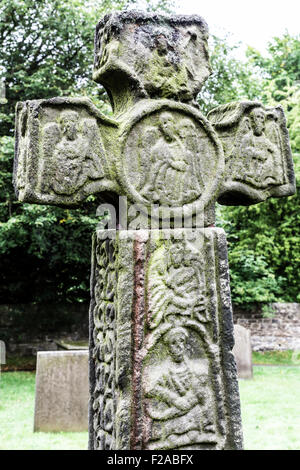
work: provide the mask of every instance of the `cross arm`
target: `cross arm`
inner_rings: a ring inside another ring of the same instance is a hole
[[[293,195],[295,191],[295,181],[293,163],[284,113],[280,105],[273,108],[264,106],[257,101],[248,101],[225,104],[214,109],[207,115],[222,143],[225,156],[225,171],[217,202],[227,205],[249,205],[263,201],[270,197],[280,197]]]
[[[46,100],[36,100],[17,103],[16,111],[14,179],[15,188],[19,200],[25,202],[48,204],[54,204],[64,206],[76,206],[89,195],[97,192],[118,190],[114,175],[113,155],[111,146],[118,128],[117,122],[107,117],[97,110],[90,100],[86,98],[63,98],[59,97]]]

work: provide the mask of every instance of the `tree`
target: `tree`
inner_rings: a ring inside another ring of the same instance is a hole
[[[133,7],[137,0],[105,0],[101,2],[95,1],[72,0],[0,0],[0,78],[5,80],[7,104],[0,109],[0,135],[12,135],[14,128],[14,112],[16,103],[20,101],[58,96],[90,93],[97,101],[98,106],[107,102],[103,88],[93,83],[91,79],[92,73],[94,40],[94,30],[98,20],[110,11]],[[162,11],[168,11],[170,7],[170,0],[151,1],[147,0],[146,5],[149,10],[154,9]]]
[[[253,48],[249,47],[247,53],[249,63],[258,68],[265,80],[264,86],[270,81],[275,79],[276,90],[283,90],[286,86],[300,81],[300,36],[292,36],[287,32],[281,37],[275,37],[268,43],[268,55],[264,56]]]
[[[227,103],[231,101],[260,99],[262,92],[262,78],[255,70],[251,62],[245,62],[238,60],[234,54],[240,44],[231,44],[230,36],[221,37],[217,37],[213,35],[210,39],[210,61],[212,69],[212,73],[204,85],[198,97],[198,102],[203,112],[207,113],[216,106]]]
[[[299,37],[290,37],[287,33],[281,38],[274,38],[270,43],[268,49],[268,56],[264,57],[249,47],[248,54],[250,65],[260,69],[261,100],[268,106],[282,105],[286,114],[295,166],[297,189],[297,194],[291,197],[280,200],[274,199],[249,207],[225,207],[221,209],[221,220],[227,232],[229,245],[229,259],[232,281],[232,296],[235,303],[241,304],[268,303],[274,301],[300,301],[299,289],[300,213],[299,209],[300,167],[300,88],[299,83],[300,73],[299,68],[300,58]]]
[[[55,207],[21,204],[16,201],[12,181],[14,146],[12,134],[14,129],[14,112],[16,102],[40,98],[49,98],[55,96],[88,94],[104,112],[109,112],[110,107],[104,89],[91,81],[93,58],[93,41],[95,25],[99,19],[112,10],[127,8],[135,5],[135,0],[105,0],[101,2],[94,0],[0,0],[0,77],[5,79],[7,103],[0,107],[0,263],[2,268],[0,274],[0,303],[43,302],[66,300],[72,302],[89,300],[90,237],[99,221],[95,216],[98,203],[96,196],[90,197],[82,209],[66,210]],[[146,5],[149,10],[155,8],[161,11],[168,11],[172,2],[168,0],[147,0]]]

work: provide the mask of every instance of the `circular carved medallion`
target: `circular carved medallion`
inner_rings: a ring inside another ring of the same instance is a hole
[[[127,194],[133,202],[140,203],[148,206],[154,204],[171,207],[174,214],[184,207],[186,213],[194,213],[197,207],[203,208],[213,200],[224,169],[224,157],[222,147],[215,132],[209,123],[201,113],[190,106],[165,100],[160,100],[155,102],[139,104],[138,109],[132,112],[123,129],[123,143],[122,156],[118,170],[122,186],[125,186]]]

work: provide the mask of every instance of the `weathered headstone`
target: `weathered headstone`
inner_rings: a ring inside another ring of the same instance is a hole
[[[109,119],[100,113],[87,98],[58,98],[21,103],[17,106],[16,131],[15,185],[20,201],[67,206],[77,205],[91,194],[102,192],[104,202],[114,201],[117,195],[128,198],[119,210],[116,230],[98,230],[94,237],[91,286],[90,329],[90,449],[239,449],[243,447],[236,366],[232,352],[233,330],[225,231],[214,227],[214,207],[217,200],[224,204],[253,204],[272,196],[286,196],[294,193],[295,188],[292,162],[284,116],[280,107],[267,109],[257,102],[234,103],[213,110],[207,119],[199,111],[195,98],[210,73],[207,48],[208,30],[204,20],[197,16],[165,16],[136,12],[125,12],[106,16],[96,27],[94,79],[105,86],[114,110],[114,119]]]
[[[1,364],[6,364],[6,347],[4,341],[0,340],[0,371],[1,369]]]
[[[251,339],[251,335],[250,330],[238,324],[234,326],[234,346],[232,351],[234,355],[237,366],[238,378],[249,379],[253,378],[252,354]]]
[[[50,432],[71,431],[88,431],[88,408],[89,398],[88,357],[88,351],[47,351],[45,352],[38,352],[37,357],[36,391],[35,400],[34,431]]]

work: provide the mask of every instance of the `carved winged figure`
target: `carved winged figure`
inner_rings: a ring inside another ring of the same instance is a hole
[[[195,126],[189,118],[182,118],[176,126],[174,115],[169,112],[163,112],[159,117],[159,136],[149,153],[149,147],[145,154],[151,163],[150,168],[150,176],[147,175],[147,182],[141,192],[147,198],[153,201],[168,205],[177,205],[192,201],[201,194],[202,186],[203,186],[199,164],[199,150],[197,140],[197,134]]]
[[[278,163],[281,159],[280,150],[280,138],[275,123],[268,127],[269,132],[274,140],[272,142],[266,132],[266,115],[263,109],[259,108],[254,108],[249,115],[242,122],[236,138],[236,144],[232,153],[232,158],[231,162],[232,168],[232,179],[234,180],[247,182],[258,188],[266,188],[270,185],[278,185],[283,183],[282,178],[275,169],[279,167]],[[239,165],[235,165],[235,161],[239,161]],[[238,158],[234,159],[236,154],[238,154]]]
[[[206,322],[206,299],[204,289],[204,282],[200,268],[199,263],[191,261],[180,243],[172,243],[169,249],[165,246],[158,248],[150,258],[147,275],[148,289],[149,294],[148,303],[148,324],[151,329],[157,328],[162,321],[179,316],[187,316],[201,322],[202,321]]]
[[[96,123],[93,119],[83,119],[80,123],[79,115],[76,111],[68,110],[62,112],[59,118],[58,123],[54,122],[49,123],[44,127],[43,134],[43,150],[44,156],[43,163],[42,176],[41,180],[46,182],[47,186],[44,190],[47,191],[50,184],[55,193],[59,194],[70,195],[83,186],[88,179],[97,179],[104,176],[104,172],[100,160],[100,156],[102,152],[99,130]]]

